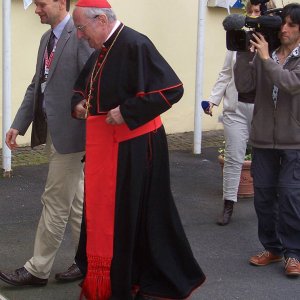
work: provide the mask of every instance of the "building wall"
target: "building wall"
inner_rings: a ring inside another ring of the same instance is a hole
[[[147,35],[170,64],[184,83],[185,93],[181,101],[163,115],[164,124],[168,133],[192,131],[194,126],[196,57],[197,43],[198,11],[198,1],[170,0],[154,0],[150,1],[130,0],[125,1],[109,0],[119,19],[127,25]],[[34,12],[34,4],[24,11],[22,0],[12,0],[12,15],[11,19],[12,29],[12,120],[15,115],[24,95],[26,88],[30,82],[34,73],[37,50],[42,33],[48,29],[49,25],[41,25],[38,17]],[[225,33],[222,26],[222,21],[227,15],[227,9],[206,7],[205,35],[204,82],[203,99],[207,98],[219,71],[222,66],[225,54]],[[222,112],[222,106],[214,110],[214,117],[204,115],[202,121],[203,130],[210,130],[221,129],[222,125],[218,121],[218,117]],[[18,139],[19,144],[30,143],[30,128],[26,135]],[[2,22],[0,28],[0,45],[2,50]],[[2,133],[2,106],[0,112],[0,128]],[[1,50],[0,73],[2,78],[2,52]],[[2,79],[0,83],[1,99],[2,97]],[[231,13],[239,13],[241,10],[232,10]],[[292,1],[283,1],[287,3]],[[2,6],[0,10],[2,15]]]

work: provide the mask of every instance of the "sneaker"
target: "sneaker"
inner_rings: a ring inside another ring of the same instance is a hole
[[[299,276],[300,274],[300,263],[298,259],[294,258],[287,258],[285,261],[285,274],[288,276]]]
[[[265,266],[271,263],[283,261],[283,256],[277,255],[275,255],[270,252],[266,250],[264,250],[264,251],[250,258],[249,263],[256,266]]]

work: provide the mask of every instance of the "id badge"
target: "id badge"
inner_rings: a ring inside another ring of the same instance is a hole
[[[41,83],[41,93],[44,93],[46,86],[46,82],[42,82],[44,83]]]

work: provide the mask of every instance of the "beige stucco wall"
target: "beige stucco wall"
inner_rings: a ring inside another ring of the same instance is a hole
[[[195,88],[197,31],[198,21],[198,1],[170,0],[154,0],[150,1],[132,0],[123,1],[111,0],[112,5],[119,19],[129,26],[148,35],[162,54],[174,69],[184,83],[185,91],[184,98],[163,116],[165,126],[168,133],[192,131],[194,127]],[[34,73],[36,55],[41,34],[48,29],[48,25],[40,25],[39,17],[34,14],[34,5],[24,12],[22,0],[12,0],[12,7],[12,120],[15,115],[24,95],[26,89]],[[207,98],[223,63],[225,52],[225,33],[222,27],[222,22],[227,14],[227,10],[223,8],[206,8],[205,37],[205,47],[204,84],[203,97]],[[217,120],[222,111],[221,107],[215,111],[212,118],[205,115],[202,121],[203,130],[221,129],[222,125]],[[25,137],[20,137],[18,141],[20,144],[29,143],[30,139],[30,129]],[[2,50],[2,23],[0,23],[0,45]],[[0,128],[2,133],[2,106],[0,112]],[[0,65],[2,79],[2,51]],[[2,81],[1,79],[0,90],[2,100]]]
[[[198,13],[198,1],[189,1],[188,6],[186,1],[182,0],[168,1],[145,1],[135,0],[125,1],[111,0],[118,17],[128,25],[148,35],[162,54],[174,69],[184,83],[185,93],[183,99],[162,116],[168,133],[189,131],[193,130],[194,124],[195,88],[196,60]],[[225,9],[217,8],[212,9],[207,9],[208,14],[206,27],[209,31],[206,35],[206,46],[212,38],[212,32],[216,32],[215,35],[214,49],[221,48],[220,51],[215,51],[210,62],[206,64],[205,70],[205,81],[213,75],[214,79],[216,71],[220,66],[224,57],[225,46],[224,45],[224,32],[221,27],[217,32],[210,27],[216,27],[217,23],[220,25],[226,13]],[[215,129],[217,125],[211,122],[210,118],[205,118],[205,129]],[[208,50],[204,52],[206,53],[205,61],[207,61]]]

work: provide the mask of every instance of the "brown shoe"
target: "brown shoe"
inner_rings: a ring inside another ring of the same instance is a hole
[[[12,273],[8,273],[0,272],[0,279],[9,284],[16,286],[43,286],[47,284],[48,280],[49,279],[42,279],[35,276],[30,273],[23,267],[16,270]]]
[[[230,221],[233,211],[234,201],[228,200],[224,200],[224,206],[223,211],[217,222],[218,225],[222,226],[227,225]]]
[[[63,282],[70,282],[78,280],[83,278],[84,276],[81,272],[77,265],[74,263],[69,267],[67,271],[61,273],[57,273],[54,278],[58,281]]]
[[[300,263],[298,259],[294,258],[287,258],[285,261],[285,274],[288,276],[299,276],[300,274]]]
[[[284,256],[276,255],[275,255],[270,252],[266,250],[264,250],[264,251],[250,258],[249,263],[256,266],[265,266],[271,263],[279,262],[282,261],[283,257]]]

